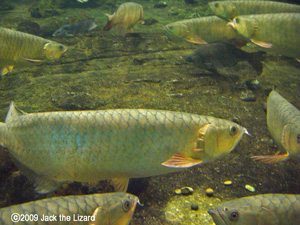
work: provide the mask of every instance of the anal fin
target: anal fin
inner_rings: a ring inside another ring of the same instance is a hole
[[[112,183],[114,187],[114,190],[117,192],[126,192],[127,190],[128,185],[129,181],[129,178],[125,177],[121,178],[114,178],[112,179]]]
[[[265,42],[261,41],[258,41],[251,39],[251,42],[261,47],[266,48],[272,48],[273,44],[272,46],[272,43]]]
[[[285,161],[289,158],[289,154],[287,153],[285,154],[274,155],[266,156],[262,155],[260,156],[254,156],[250,157],[254,160],[259,161],[266,163],[273,164],[271,163],[276,163],[280,162]]]
[[[170,159],[162,163],[162,165],[167,167],[174,168],[188,168],[196,165],[202,163],[202,160],[193,159],[193,158],[184,155],[178,154],[173,154]]]

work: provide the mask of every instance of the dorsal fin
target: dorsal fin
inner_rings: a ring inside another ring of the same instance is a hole
[[[12,103],[10,104],[8,112],[6,116],[5,121],[6,122],[12,118],[19,116],[25,115],[26,113],[22,111],[15,106],[14,102],[10,102]]]

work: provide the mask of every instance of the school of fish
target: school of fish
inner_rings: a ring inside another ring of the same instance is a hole
[[[14,224],[10,218],[15,213],[37,215],[39,220],[36,224],[46,224],[41,219],[53,219],[61,215],[67,216],[81,215],[84,221],[78,221],[79,224],[128,225],[139,201],[138,197],[126,193],[130,178],[140,178],[176,172],[217,159],[231,152],[241,140],[244,134],[249,134],[246,128],[231,121],[212,117],[179,112],[145,109],[115,109],[88,111],[71,111],[32,113],[27,114],[16,107],[12,101],[4,123],[0,122],[0,145],[7,149],[23,173],[34,182],[37,193],[48,193],[54,191],[64,183],[75,181],[84,182],[110,179],[117,193],[60,197],[41,200],[8,207],[0,209],[0,224]],[[239,49],[252,43],[260,51],[274,53],[300,60],[300,5],[271,1],[224,0],[208,2],[209,6],[214,15],[178,21],[165,25],[163,29],[166,35],[172,39],[205,45],[186,58],[197,66],[215,72],[221,67],[234,65],[241,60],[250,61],[251,54]],[[264,194],[229,201],[221,204],[215,208],[208,211],[216,225],[242,224],[247,225],[281,225],[300,224],[300,195],[282,194]],[[39,65],[50,60],[59,60],[68,49],[65,45],[33,35],[0,27],[0,75],[6,75],[16,67]],[[269,95],[267,102],[267,124],[269,132],[280,150],[285,151],[284,154],[252,156],[254,160],[270,163],[281,162],[291,158],[299,158],[300,150],[300,111],[280,95],[274,89]],[[112,15],[106,14],[108,21],[103,30],[108,31],[114,28],[122,37],[138,23],[143,24],[143,6],[133,2],[125,2],[117,7]],[[54,32],[53,36],[72,36],[93,30],[96,26],[94,19],[80,20],[73,24],[66,24]],[[51,221],[51,224],[69,224],[65,221]],[[19,224],[32,224],[24,222]]]

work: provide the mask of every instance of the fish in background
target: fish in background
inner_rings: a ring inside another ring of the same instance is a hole
[[[253,196],[241,198],[229,201],[221,204],[215,208],[208,211],[216,225],[293,225],[300,224],[300,195],[286,194],[262,194]]]
[[[144,21],[142,20],[143,14],[143,9],[142,5],[135,3],[131,2],[127,2],[122,4],[121,4],[114,13],[115,14],[109,15],[110,14],[105,14],[108,18],[108,22],[104,28],[103,29],[104,31],[108,31],[113,28],[114,28],[123,36],[125,35],[128,30],[132,31],[132,29],[138,22],[144,25]]]
[[[0,74],[4,75],[12,71],[15,66],[31,66],[35,64],[39,65],[47,60],[53,60],[58,59],[67,51],[67,47],[59,43],[49,40],[33,35],[25,33],[4,28],[0,28],[0,41],[1,39],[0,48]]]
[[[279,54],[290,57],[295,58],[299,61],[300,57],[300,13],[279,13],[275,14],[255,15],[241,16],[235,17],[232,22],[227,23],[238,32],[237,33],[241,35],[249,41],[250,41],[263,51],[273,52]]]
[[[193,53],[186,57],[186,61],[193,63],[197,67],[201,69],[205,69],[211,72],[220,74],[221,75],[231,74],[234,73],[238,75],[240,71],[239,72],[235,66],[238,62],[247,61],[257,72],[259,75],[262,71],[262,65],[261,61],[263,60],[263,52],[252,53],[248,53],[237,48],[232,45],[224,43],[211,43],[209,44],[199,45],[197,49]]]
[[[204,17],[185,20],[178,21],[173,23],[167,24],[164,28],[166,35],[172,39],[184,40],[192,43],[201,44],[205,44],[215,42],[219,42],[231,44],[238,46],[243,46],[247,41],[241,36],[234,31],[231,27],[227,25],[228,22],[216,16],[207,16],[209,17]]]
[[[0,145],[7,148],[11,156],[15,158],[21,170],[29,177],[35,181],[36,191],[40,193],[46,193],[56,190],[62,183],[75,181],[84,182],[112,179],[115,191],[126,191],[128,186],[129,178],[147,177],[181,171],[183,168],[187,168],[208,162],[221,157],[232,151],[240,141],[243,135],[248,133],[245,128],[231,121],[211,117],[179,112],[143,109],[119,109],[91,111],[71,111],[36,113],[27,114],[17,109],[12,102],[4,123],[0,123]]]
[[[300,111],[280,95],[274,90],[269,94],[267,102],[267,123],[268,129],[274,141],[278,146],[280,150],[284,150],[288,153],[269,156],[254,156],[250,158],[268,163],[274,163],[284,161],[290,158],[300,158]]]
[[[68,24],[64,25],[57,30],[52,34],[53,37],[60,36],[64,36],[71,37],[80,33],[86,33],[96,28],[97,26],[94,19],[81,20],[81,19],[72,24]]]
[[[271,1],[243,1],[239,0],[235,1],[214,1],[208,3],[214,14],[219,17],[228,21],[233,19],[237,16],[244,15],[262,14],[279,13],[300,13],[300,6],[298,5],[279,2]]]
[[[138,197],[130,194],[117,192],[119,193],[92,194],[88,195],[70,196],[49,198],[30,202],[3,208],[0,209],[0,224],[11,225],[15,224],[12,219],[13,214],[26,215],[32,215],[31,220],[20,222],[22,224],[32,224],[35,220],[34,224],[78,224],[117,225],[127,225],[129,224],[136,207],[136,205],[139,201]],[[50,218],[55,220],[52,221],[40,221],[43,219]],[[65,220],[68,216],[71,220]],[[85,222],[79,220],[85,218]]]

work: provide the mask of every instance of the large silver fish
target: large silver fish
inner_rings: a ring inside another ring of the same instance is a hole
[[[0,144],[9,149],[10,154],[18,161],[22,170],[28,174],[33,174],[37,185],[37,192],[46,193],[54,190],[64,181],[76,181],[83,182],[113,179],[115,190],[126,191],[129,178],[145,177],[175,172],[181,169],[204,163],[220,157],[233,150],[247,130],[235,123],[227,120],[210,117],[178,112],[142,109],[124,109],[93,111],[80,111],[33,113],[27,114],[17,109],[12,102],[4,124],[0,122]]]
[[[248,1],[240,0],[228,1],[213,1],[208,3],[214,14],[223,19],[228,20],[232,20],[234,17],[242,15],[264,14],[277,13],[289,13],[291,12],[296,13],[300,13],[300,6],[295,4],[290,4],[281,2],[271,1],[262,1],[246,0]]]
[[[67,47],[63,45],[53,41],[49,40],[33,35],[25,33],[4,28],[0,28],[0,74],[4,75],[12,71],[14,66],[31,66],[34,64],[39,64],[47,60],[53,60],[58,59],[67,51]]]
[[[188,41],[192,43],[203,44],[215,42],[219,42],[237,45],[237,46],[241,46],[245,44],[246,40],[241,36],[234,31],[231,27],[227,25],[227,21],[223,20],[216,16],[210,16],[206,17],[183,20],[168,24],[163,28],[167,36],[171,38]]]
[[[293,225],[300,224],[300,195],[284,194],[264,194],[232,200],[221,204],[215,208],[208,211],[208,212],[212,217],[216,225]]]
[[[300,13],[277,13],[275,14],[255,15],[241,16],[235,17],[233,21],[229,23],[237,32],[237,33],[241,35],[264,51],[268,51],[272,52],[293,58],[300,59]]]
[[[300,111],[280,95],[275,91],[273,90],[269,95],[267,103],[267,123],[268,129],[275,142],[281,150],[285,150],[287,152],[284,154],[280,154],[272,156],[253,156],[252,159],[258,160],[269,163],[274,163],[286,160],[290,158],[300,158]]]
[[[140,22],[142,24],[145,22],[142,20],[143,14],[143,9],[141,5],[136,3],[131,2],[127,2],[120,5],[113,15],[105,14],[108,18],[108,22],[104,28],[103,27],[104,31],[107,31],[114,27],[115,27],[115,29],[119,31],[120,34],[124,36],[128,30],[130,30],[134,27],[136,23]]]
[[[33,224],[39,225],[46,224],[54,224],[52,225],[65,224],[114,225],[128,225],[136,208],[136,204],[139,203],[139,199],[133,195],[125,193],[108,193],[104,194],[98,194],[75,196],[57,197],[45,199],[8,207],[0,209],[0,225],[7,225],[20,224],[18,225]]]

